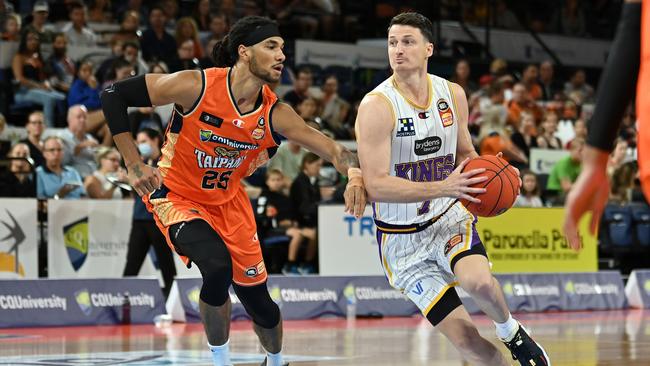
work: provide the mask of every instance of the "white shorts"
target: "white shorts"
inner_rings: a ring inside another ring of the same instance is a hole
[[[452,267],[458,259],[469,254],[486,254],[475,227],[476,219],[460,202],[457,202],[427,227],[422,229],[423,224],[405,225],[391,225],[376,220],[380,257],[386,277],[391,285],[406,295],[422,312],[426,317],[436,306],[436,319],[442,320],[449,312],[462,303],[452,287],[457,284]]]

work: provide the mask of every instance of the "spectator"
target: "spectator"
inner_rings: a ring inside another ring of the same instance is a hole
[[[519,130],[513,133],[510,138],[513,144],[525,155],[527,159],[530,159],[530,149],[538,147],[537,140],[537,131],[534,116],[530,113],[525,111],[521,113],[521,120]]]
[[[587,130],[585,121],[582,119],[577,119],[574,123],[573,127],[574,135],[573,139],[566,144],[565,149],[569,150],[571,149],[571,145],[574,139],[578,138],[586,140],[587,136]]]
[[[290,105],[295,108],[301,102],[305,99],[311,96],[309,89],[313,83],[313,76],[311,70],[305,67],[299,69],[294,83],[294,89],[290,91],[284,95],[283,100]]]
[[[147,4],[143,4],[144,0],[128,0],[122,4],[117,10],[117,14],[119,18],[124,19],[126,12],[134,11],[138,13],[139,22],[138,23],[138,27],[141,23],[140,20],[145,18],[146,15],[150,13],[150,11]]]
[[[140,13],[134,10],[129,10],[124,13],[121,23],[119,31],[112,36],[110,44],[114,44],[118,40],[125,42],[130,41],[138,42],[140,37],[141,33],[139,29],[140,21]]]
[[[311,121],[316,122],[319,127],[318,129],[320,130],[320,118],[317,113],[319,108],[318,101],[314,98],[310,96],[301,101],[295,108],[296,111],[301,118],[308,122]]]
[[[159,4],[163,10],[166,20],[166,26],[173,29],[176,28],[176,21],[178,17],[178,13],[179,7],[177,0],[160,0]]]
[[[613,176],[614,172],[624,164],[627,156],[628,145],[627,141],[619,137],[615,142],[614,149],[610,155],[607,165],[607,172],[611,179]]]
[[[114,148],[102,147],[97,150],[96,156],[96,160],[98,167],[93,173],[85,178],[84,182],[84,186],[89,198],[98,199],[119,199],[123,198],[123,194],[119,187],[111,181],[126,183],[128,184],[128,179],[125,170],[120,167],[121,158],[119,152]]]
[[[518,124],[521,119],[520,115],[522,111],[527,111],[533,114],[537,120],[541,114],[541,110],[530,98],[526,89],[525,85],[521,83],[514,84],[512,91],[512,99],[507,103],[508,111],[508,123],[517,131],[519,127]]]
[[[496,4],[496,14],[491,17],[494,19],[494,23],[495,27],[515,30],[519,30],[522,28],[520,23],[515,14],[511,11],[508,8],[506,1],[502,0],[498,0]]]
[[[545,61],[540,64],[539,69],[539,84],[541,88],[542,95],[541,100],[546,101],[550,101],[555,100],[556,94],[562,90],[562,86],[554,79],[554,67],[551,61]]]
[[[149,13],[149,22],[150,26],[143,34],[141,40],[143,57],[147,62],[164,61],[168,66],[172,63],[176,57],[177,50],[177,45],[175,40],[170,34],[165,31],[165,25],[167,21],[164,10],[158,6],[153,6]]]
[[[321,100],[322,108],[321,116],[326,126],[326,129],[331,131],[337,139],[351,139],[351,134],[348,127],[345,123],[350,108],[350,104],[338,95],[338,80],[335,75],[331,75],[326,78],[322,87],[323,95]]]
[[[268,163],[268,169],[275,169],[279,170],[284,174],[286,181],[286,186],[290,187],[292,183],[301,171],[301,165],[303,158],[307,151],[297,144],[289,141],[282,142],[275,155]]]
[[[581,169],[582,151],[585,141],[581,139],[577,139],[573,141],[569,156],[561,159],[553,166],[547,184],[547,190],[551,191],[557,195],[552,201],[556,204],[562,204],[565,198],[579,174]]]
[[[87,115],[87,111],[85,107],[81,105],[74,105],[69,108],[67,118],[68,126],[60,135],[65,147],[63,163],[66,165],[70,165],[84,178],[92,174],[97,168],[95,157],[96,150],[99,145],[97,141],[90,135],[86,131]]]
[[[177,51],[177,57],[170,67],[172,72],[175,72],[185,70],[194,70],[201,69],[199,62],[194,56],[194,49],[195,51],[194,42],[192,39],[187,39],[178,45],[180,46]]]
[[[521,172],[522,180],[522,185],[520,189],[520,194],[518,195],[514,204],[514,207],[543,207],[543,203],[540,196],[540,190],[538,182],[537,177],[532,171],[528,170],[524,170]]]
[[[102,86],[102,90],[103,89],[117,81],[126,79],[127,78],[136,75],[134,67],[127,60],[121,57],[114,60],[108,72],[105,77],[105,81]]]
[[[216,65],[213,58],[212,59],[211,53],[214,48],[214,47],[219,41],[215,39],[212,39],[207,42],[206,47],[207,52],[206,53],[203,58],[199,59],[199,63],[202,69],[208,69],[206,68],[216,67]],[[285,70],[283,67],[283,71]]]
[[[47,125],[51,127],[55,126],[57,103],[62,103],[65,99],[65,95],[53,89],[46,77],[43,60],[41,56],[39,34],[33,31],[27,31],[21,39],[18,52],[14,57],[12,61],[12,70],[15,78],[19,83],[19,88],[15,94],[15,98],[16,102],[30,102],[42,105]]]
[[[125,41],[119,38],[113,38],[110,44],[111,52],[111,56],[106,58],[101,63],[95,73],[96,78],[100,84],[100,85],[104,85],[111,71],[113,66],[117,59],[123,58],[123,47]]]
[[[321,195],[318,181],[319,173],[323,163],[322,159],[314,153],[309,152],[303,157],[301,167],[302,171],[298,175],[291,186],[290,195],[296,215],[298,225],[301,230],[302,234],[308,241],[308,246],[304,260],[304,263],[296,269],[303,274],[315,273],[313,262],[317,253],[316,229],[318,221],[318,205],[321,200]],[[299,248],[290,248],[288,255],[288,265],[289,267],[297,263],[298,252]]]
[[[209,0],[200,0],[196,2],[196,6],[193,11],[192,16],[195,22],[198,27],[198,30],[202,32],[211,30],[210,29],[211,18],[210,13],[210,4]]]
[[[194,50],[193,51],[193,58],[199,59],[203,57],[204,51],[200,42],[198,31],[198,28],[195,21],[190,17],[184,17],[179,19],[176,25],[175,39],[177,45],[180,45],[188,39],[193,41]]]
[[[138,195],[134,194],[135,203],[133,209],[131,230],[127,248],[126,263],[123,272],[123,276],[137,276],[150,248],[153,247],[162,275],[164,284],[163,295],[168,296],[176,273],[172,252],[168,246],[165,238],[161,232],[156,226],[153,216],[146,208],[142,200]],[[157,131],[145,128],[137,134],[136,139],[139,151],[146,164],[155,167],[161,154],[162,138]]]
[[[539,74],[537,66],[533,64],[528,64],[524,70],[522,77],[522,83],[526,88],[529,97],[534,101],[540,100],[542,97],[542,90],[539,84],[538,77]]]
[[[537,144],[540,148],[558,150],[563,150],[563,145],[561,141],[555,134],[557,132],[558,122],[558,115],[554,112],[550,111],[545,114],[544,120],[541,125],[542,129],[541,134],[538,135],[537,140]]]
[[[138,131],[140,131],[144,128],[149,128],[160,132],[163,131],[171,117],[173,109],[173,104],[151,107],[143,107],[133,108],[128,114],[131,131],[134,137],[136,137]],[[167,74],[168,72],[167,67],[164,63],[161,62],[150,65],[151,73],[158,73]]]
[[[86,26],[86,7],[81,3],[76,3],[74,2],[69,5],[69,16],[70,22],[62,27],[62,31],[66,36],[71,45],[79,47],[96,47],[98,39],[97,35],[92,30]]]
[[[49,12],[49,6],[47,1],[43,0],[39,0],[34,3],[32,14],[32,22],[22,29],[22,38],[29,32],[35,32],[38,34],[40,42],[47,44],[51,43],[53,40],[53,29],[52,25],[47,23]]]
[[[101,23],[111,23],[113,19],[111,8],[110,0],[90,0],[88,7],[88,19],[90,22]]]
[[[9,15],[14,13],[13,3],[12,5],[8,0],[0,0],[0,24],[4,25],[6,20]]]
[[[43,141],[44,149],[45,164],[36,169],[37,183],[36,182],[37,198],[42,199],[54,198],[55,199],[78,199],[85,194],[81,177],[77,171],[72,167],[63,165],[64,149],[63,141],[59,137],[53,136],[49,136]]]
[[[463,89],[468,97],[478,90],[478,86],[474,82],[470,80],[471,69],[468,61],[463,59],[457,61],[454,72],[450,80],[460,85]]]
[[[556,11],[551,22],[553,30],[567,36],[585,37],[586,33],[586,23],[584,10],[581,5],[579,0],[565,0],[562,7],[556,10]]]
[[[98,83],[93,74],[93,63],[88,59],[80,61],[78,71],[76,77],[68,94],[68,106],[79,105],[83,105],[89,111],[101,109],[101,102],[99,98],[99,88]]]
[[[481,132],[479,136],[480,144],[480,155],[495,155],[502,151],[504,160],[520,166],[528,163],[528,159],[511,141],[506,128],[506,118],[507,114],[505,108],[499,105],[495,105],[490,107],[486,112],[481,126]]]
[[[36,192],[35,184],[32,173],[32,168],[30,164],[31,159],[29,153],[29,147],[23,143],[16,143],[10,150],[7,157],[11,159],[8,171],[0,171],[0,197],[36,197]]]
[[[20,36],[21,18],[16,14],[8,14],[6,19],[4,23],[0,23],[4,25],[3,31],[0,38],[4,41],[9,41],[16,42],[20,41]],[[4,0],[0,0],[1,3]]]
[[[627,162],[618,166],[608,175],[611,183],[609,202],[613,202],[621,204],[625,204],[631,202],[633,199],[633,192],[638,189],[635,185],[635,180],[638,175],[638,164],[635,162]]]
[[[571,96],[575,91],[576,95],[574,98],[578,99],[577,104],[578,102],[585,103],[592,102],[594,95],[594,90],[586,81],[586,75],[584,70],[578,68],[571,77],[569,81],[565,83],[564,90],[564,95]]]
[[[54,36],[54,40],[52,49],[52,53],[47,60],[48,73],[51,75],[49,81],[54,88],[64,93],[68,93],[71,85],[74,80],[76,73],[76,67],[74,62],[71,58],[67,56],[67,43],[66,36],[62,33],[56,33]]]
[[[147,65],[141,57],[140,54],[140,47],[138,42],[134,41],[125,41],[122,47],[122,57],[131,64],[135,72],[135,75],[142,75],[146,74],[149,70]]]
[[[29,155],[33,160],[35,167],[42,166],[45,161],[43,155],[43,149],[41,139],[45,128],[44,117],[42,111],[34,111],[28,115],[28,118],[26,124],[27,138],[19,141],[29,147]]]
[[[228,21],[226,17],[223,13],[216,13],[211,16],[208,30],[210,31],[202,40],[202,45],[207,56],[212,52],[212,47],[208,47],[208,43],[213,40],[220,41],[228,33],[229,27]]]

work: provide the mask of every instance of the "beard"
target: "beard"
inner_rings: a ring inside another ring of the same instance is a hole
[[[281,78],[272,76],[270,72],[263,70],[257,62],[255,57],[252,57],[249,66],[249,70],[253,75],[267,83],[275,83]]]

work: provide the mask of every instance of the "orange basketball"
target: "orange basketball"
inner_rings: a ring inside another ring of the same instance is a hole
[[[481,200],[481,203],[475,203],[462,199],[460,200],[469,211],[478,216],[485,217],[497,216],[508,210],[514,203],[519,192],[519,178],[514,168],[508,162],[501,158],[491,155],[483,155],[475,158],[469,161],[463,171],[468,171],[480,168],[486,168],[485,172],[474,177],[487,176],[488,180],[472,186],[475,187],[486,188],[486,192],[473,196]]]

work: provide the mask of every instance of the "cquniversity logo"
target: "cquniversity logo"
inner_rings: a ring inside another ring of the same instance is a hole
[[[186,292],[186,295],[189,302],[193,310],[198,312],[199,310],[200,289],[198,286],[194,286]]]
[[[203,143],[204,142],[210,141],[211,138],[213,133],[209,130],[200,130],[200,139]]]
[[[272,300],[280,307],[282,306],[282,296],[280,287],[276,285],[274,286],[273,286],[269,289],[269,293]]]
[[[573,282],[574,281],[569,281],[565,284],[564,288],[567,293],[571,295],[574,295],[576,291],[575,290],[575,286]]]
[[[92,311],[92,306],[89,293],[87,289],[82,289],[74,293],[76,302],[82,311],[86,316],[89,316]]]
[[[85,261],[88,253],[88,217],[83,218],[70,224],[63,226],[63,230],[64,242],[70,262],[75,271],[77,271],[81,268]]]
[[[502,288],[504,293],[507,297],[511,297],[514,295],[513,286],[511,282],[507,281],[503,284]]]
[[[647,294],[650,294],[650,280],[646,280],[644,284],[644,289]]]
[[[343,293],[346,299],[348,304],[356,304],[357,302],[356,293],[354,285],[351,283],[344,288]]]

